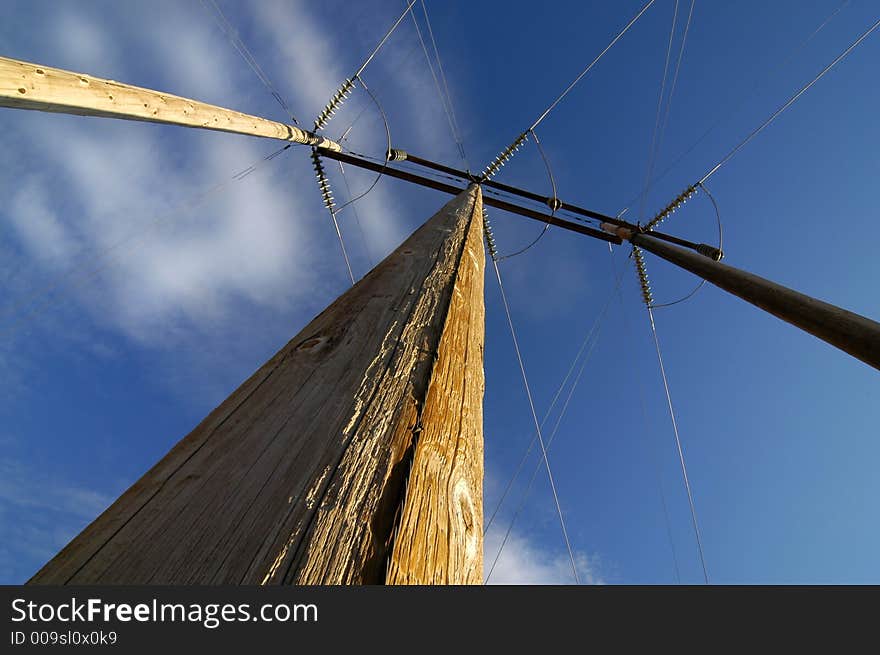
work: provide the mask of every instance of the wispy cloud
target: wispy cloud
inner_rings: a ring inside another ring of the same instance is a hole
[[[489,580],[489,584],[533,585],[575,584],[570,559],[564,550],[553,552],[521,533],[513,531],[508,538]],[[601,570],[601,563],[598,556],[575,550],[575,562],[581,584],[605,584]],[[488,575],[494,560],[504,539],[506,529],[492,525],[484,540],[484,575]]]
[[[28,173],[23,184],[6,180],[13,201],[5,214],[27,255],[57,271],[78,271],[65,284],[101,326],[111,327],[142,344],[166,348],[174,337],[205,330],[253,305],[288,313],[300,305],[306,292],[341,283],[344,270],[302,150],[291,150],[265,171],[228,186],[191,211],[188,200],[265,156],[274,147],[270,142],[214,133],[192,134],[178,128],[43,115],[14,118],[26,161],[17,162],[18,172]],[[168,5],[163,12],[135,11],[139,29],[120,29],[132,39],[123,44],[111,28],[113,20],[126,21],[120,14],[107,18],[85,6],[50,17],[49,31],[61,35],[47,61],[139,83],[146,78],[160,88],[238,107],[243,76],[250,74],[202,7]],[[243,20],[264,58],[264,66],[307,123],[349,72],[341,62],[358,61],[372,47],[395,13],[370,16],[376,28],[359,30],[354,40],[330,43],[331,23],[310,5],[269,2],[255,4]],[[442,121],[424,120],[440,109],[430,90],[427,68],[399,56],[415,40],[411,25],[406,22],[370,67],[384,82],[379,92],[395,110],[394,130],[414,136],[413,146],[433,150],[450,141]],[[393,199],[383,183],[358,203],[368,252],[384,255],[406,236],[401,216],[407,205]],[[358,142],[377,152],[385,150],[384,133],[369,108]],[[84,259],[88,270],[98,266],[102,272],[81,285],[76,283]],[[352,189],[363,190],[373,178],[353,173]],[[336,118],[340,131],[355,113],[349,106]],[[346,198],[335,167],[330,167],[338,198]],[[350,241],[360,238],[348,216],[343,217]],[[365,96],[350,103],[359,110],[367,100]],[[247,88],[266,93],[252,78]]]
[[[147,370],[138,372],[148,385],[168,385],[181,402],[202,407],[215,403],[348,285],[334,233],[316,187],[305,148],[294,147],[239,181],[232,177],[279,146],[267,140],[141,123],[4,110],[0,118],[0,193],[9,200],[0,210],[0,269],[6,293],[0,308],[4,340],[0,341],[0,373],[12,393],[28,394],[29,371],[42,365],[36,330],[59,349],[65,348],[92,360],[115,358],[146,362]],[[272,118],[283,118],[280,110],[198,2],[88,3],[69,7],[20,1],[0,29],[7,55],[180,94]],[[362,6],[355,30],[340,31],[334,15],[315,3],[264,2],[247,4],[221,0],[221,5],[302,122],[309,123],[341,81],[353,71],[404,5],[388,2],[378,12]],[[40,466],[22,453],[19,459],[0,461],[0,523],[7,538],[0,552],[0,579],[21,581],[111,501],[100,493],[39,475]],[[454,151],[421,51],[407,59],[417,41],[410,21],[404,23],[366,73],[388,113],[396,144],[429,154]],[[425,217],[424,209],[384,181],[357,204],[368,249],[374,261],[388,253]],[[350,141],[362,151],[381,157],[386,146],[384,128],[368,96],[357,91],[328,131],[336,137],[366,107]],[[364,253],[350,213],[341,216],[351,252]],[[364,191],[373,177],[350,171],[353,192]],[[340,202],[348,199],[336,166],[329,172]],[[367,271],[363,254],[356,272]],[[434,195],[436,208],[446,200]]]
[[[111,503],[114,498],[92,489],[65,482],[14,459],[2,458],[0,462],[0,521],[3,525],[4,537],[0,545],[0,578],[6,582],[23,582]]]

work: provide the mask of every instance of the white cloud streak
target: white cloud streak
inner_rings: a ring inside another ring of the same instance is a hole
[[[337,243],[311,173],[305,148],[292,148],[239,182],[231,176],[270,153],[277,145],[266,140],[141,123],[4,110],[0,117],[0,192],[9,200],[0,211],[0,242],[7,293],[0,308],[2,325],[42,328],[52,341],[103,358],[127,357],[140,351],[166,356],[173,366],[151,356],[146,381],[167,384],[185,401],[215,402],[250,364],[241,354],[267,356],[348,284]],[[23,2],[8,11],[21,24],[0,26],[7,55],[149,87],[279,119],[279,109],[199,4],[161,1],[147,3],[81,3],[73,7]],[[221,3],[261,64],[303,123],[308,123],[350,71],[342,64],[363,59],[399,10],[393,2],[366,14],[354,34],[341,34],[320,4],[278,2]],[[40,565],[111,501],[101,494],[34,475],[31,460],[22,452],[20,459],[0,461],[0,521],[8,538],[0,553],[0,578],[22,580],[21,561]],[[454,152],[426,65],[416,57],[401,61],[416,39],[408,20],[366,71],[389,114],[393,133],[417,153]],[[383,181],[357,205],[368,247],[375,260],[389,253],[425,215],[409,216],[412,207]],[[0,349],[0,372],[21,394],[26,384],[12,384],[31,364],[27,359],[35,341],[22,348],[6,337]],[[371,106],[352,134],[353,143],[375,155],[385,151],[384,131]],[[337,136],[369,99],[357,91],[327,132]],[[350,243],[360,238],[348,211],[341,217]],[[373,181],[369,175],[350,174],[355,193]],[[335,167],[329,167],[339,200],[348,199]],[[112,345],[101,344],[108,333],[119,339]],[[210,370],[223,370],[215,387]]]
[[[12,459],[2,458],[0,462],[0,521],[4,529],[4,537],[0,545],[0,579],[7,583],[22,583],[112,502],[111,497],[88,488],[66,483]]]
[[[569,558],[565,551],[551,552],[523,534],[512,531],[506,542],[489,581],[492,585],[551,585],[574,584],[574,579]],[[575,563],[582,584],[605,584],[602,574],[598,556],[575,550]],[[488,575],[493,562],[504,539],[505,528],[492,525],[484,540],[484,575]]]
[[[280,310],[296,307],[305,291],[327,286],[326,276],[342,278],[341,260],[301,148],[272,162],[271,169],[231,185],[196,210],[181,212],[157,226],[156,219],[218,180],[224,180],[272,150],[269,142],[213,133],[205,135],[182,134],[180,129],[102,120],[39,115],[15,120],[26,143],[27,161],[18,165],[34,172],[15,186],[6,218],[29,257],[57,271],[78,270],[85,259],[88,268],[110,250],[106,271],[75,294],[96,319],[142,344],[167,348],[169,338],[187,331],[200,331],[253,305]],[[54,60],[76,69],[140,83],[146,74],[161,88],[237,108],[244,77],[252,73],[238,58],[208,13],[200,7],[162,3],[160,11],[132,10],[139,28],[111,29],[112,19],[126,21],[122,12],[107,19],[88,5],[52,16],[48,32],[56,35]],[[332,24],[310,4],[278,2],[255,3],[245,23],[262,53],[272,53],[265,66],[304,122],[310,118],[300,108],[316,113],[348,72],[338,63],[343,47],[352,52],[368,52],[373,44],[328,39]],[[418,135],[412,145],[434,151],[450,141],[442,121],[424,119],[440,110],[429,89],[427,67],[400,60],[400,52],[415,38],[406,22],[367,71],[387,79],[381,94],[403,100],[395,114],[395,128]],[[357,205],[369,252],[384,256],[407,235],[400,215],[405,209],[381,183]],[[384,132],[368,114],[358,138],[373,151],[384,151]],[[364,189],[373,178],[353,173],[350,181],[354,190]],[[377,38],[387,26],[390,15],[374,17]],[[343,227],[350,241],[361,237],[346,216]],[[354,112],[347,109],[334,124],[341,131]],[[338,197],[345,200],[342,181],[331,166]],[[245,88],[264,90],[253,78]],[[375,30],[363,28],[357,35],[364,39]]]

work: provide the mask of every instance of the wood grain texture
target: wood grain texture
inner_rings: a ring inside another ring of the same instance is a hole
[[[4,57],[0,57],[0,107],[151,122],[237,133],[322,147],[337,151],[341,147],[334,142],[293,126],[190,99],[87,75]]]
[[[400,517],[406,476],[418,448],[416,435],[425,433],[426,419],[446,425],[456,421],[444,414],[443,388],[458,395],[446,401],[450,412],[466,407],[469,426],[482,427],[482,356],[470,347],[483,339],[483,297],[475,293],[474,238],[479,244],[480,189],[474,186],[457,196],[364,278],[319,315],[31,579],[36,584],[343,584],[384,582],[396,523]],[[481,516],[482,430],[466,432],[472,443],[462,444],[462,432],[449,431],[451,453],[466,452],[476,469],[464,475],[459,459],[448,458],[450,477],[467,480],[473,517],[453,523],[426,514],[416,530],[448,532],[456,526],[478,522]],[[433,384],[431,380],[455,365],[445,354],[460,346],[469,359],[460,375],[473,376],[476,385]],[[473,561],[456,555],[440,567]],[[466,283],[468,300],[479,307],[460,307]],[[435,581],[453,580],[456,574],[443,572]],[[472,527],[461,537],[472,545]],[[444,433],[431,427],[432,441]]]
[[[482,584],[483,522],[483,417],[482,406],[485,383],[483,364],[484,332],[484,253],[481,222],[474,219],[469,229],[434,367],[421,415],[412,465],[386,580],[390,584]],[[480,202],[477,211],[481,216],[482,206]]]

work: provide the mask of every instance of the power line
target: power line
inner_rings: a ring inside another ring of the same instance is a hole
[[[655,449],[651,449],[657,481],[666,533],[670,548],[673,564],[674,576],[677,584],[680,584],[680,574],[676,550],[671,528],[665,492],[664,493],[662,471]],[[617,288],[617,294],[627,341],[631,340],[634,332],[625,309],[622,292],[618,283]],[[648,419],[645,398],[645,391],[642,377],[638,375],[637,380],[639,391],[639,395],[642,418],[646,429],[646,442],[647,438]],[[613,251],[609,242],[609,254],[613,272],[615,276],[622,275],[622,270],[619,274]],[[642,370],[637,366],[632,366],[636,370]]]
[[[344,80],[314,121],[313,131],[317,132],[325,127],[339,108],[346,100],[355,86],[355,81],[361,81],[360,76],[406,15],[410,11],[416,0],[411,0],[406,8],[389,29],[377,45],[367,57],[355,73],[350,77]]]
[[[361,75],[368,65],[395,30],[402,21],[406,15],[410,10],[417,0],[411,0],[405,9],[386,33],[378,44],[351,78],[356,78]]]
[[[371,269],[373,268],[375,263],[370,251],[365,234],[357,210],[356,205],[352,205],[351,208],[364,248],[365,253]],[[350,201],[354,198],[342,162],[337,162]]]
[[[412,20],[432,77],[453,138],[458,148],[460,156],[466,167],[468,166],[467,159],[452,108],[451,97],[445,94],[436,73],[414,12],[411,12]],[[440,60],[435,41],[434,47],[439,67]],[[423,8],[427,22],[427,12],[423,3]]]
[[[568,553],[575,581],[580,585],[580,580],[562,512],[545,445],[541,432],[541,426],[538,420],[516,335],[507,299],[496,258],[492,256],[493,264],[514,346],[516,356],[521,373],[531,413],[537,433],[537,437],[539,442],[561,528]]]
[[[782,113],[797,100],[810,88],[838,63],[842,60],[880,25],[880,20],[878,20],[861,35],[845,50],[788,100],[760,125],[750,133],[699,180],[698,184],[706,181],[725,164],[743,147],[768,126]]]
[[[547,171],[552,193],[549,204],[551,211],[550,217],[554,216],[561,204],[558,199],[558,195],[556,182],[552,167],[548,157],[535,131],[530,130],[532,137],[544,163]],[[549,219],[541,231],[536,238],[524,247],[510,254],[498,257],[499,261],[505,260],[523,254],[539,242],[549,230],[550,224]]]
[[[530,131],[536,128],[559,103],[592,68],[601,59],[647,10],[653,4],[655,0],[649,0],[643,7],[605,48],[570,84],[551,104],[536,120],[529,128]]]
[[[288,115],[294,123],[298,125],[298,121],[292,112],[287,103],[274,86],[245,45],[238,33],[220,9],[215,0],[202,0],[202,4],[207,10],[212,12],[221,29],[227,37],[232,45]]]
[[[573,372],[587,347],[591,342],[601,319],[604,315],[608,302],[606,304],[589,329],[553,397],[541,423],[542,428],[548,420]],[[533,436],[526,450],[521,458],[513,475],[506,486],[489,519],[484,526],[484,534],[488,531],[511,489],[513,484],[521,471],[537,440],[537,436]],[[551,444],[553,437],[552,433],[547,445]]]
[[[674,433],[675,440],[684,483],[687,494],[693,526],[705,583],[709,585],[709,579],[694,501],[689,481],[682,447],[668,383],[652,310],[649,305],[647,309],[654,342],[658,359],[669,411]]]
[[[445,92],[448,105],[454,127],[455,138],[460,151],[461,158],[467,164],[467,160],[461,135],[461,131],[458,124],[447,80],[429,17],[427,11],[425,0],[421,0],[421,4],[426,23],[437,63],[438,68]]]
[[[574,87],[635,23],[656,0],[649,0],[645,5],[604,49],[547,108],[538,118],[490,163],[484,170],[482,174],[482,179],[491,179],[498,171],[513,155],[527,139],[530,132],[536,128]]]
[[[678,14],[679,0],[675,0],[672,22],[670,29],[666,51],[663,75],[658,96],[655,122],[649,147],[647,167],[644,186],[638,215],[641,219],[643,212],[646,198],[647,186],[651,176],[656,155],[656,146],[658,133],[660,130],[662,107],[663,100],[667,78],[670,58]]]
[[[677,59],[669,94],[667,100],[665,114],[660,130],[660,135],[655,156],[658,157],[662,151],[662,147],[666,129],[671,109],[672,102],[678,79],[681,65],[693,16],[693,12],[696,0],[691,0],[691,2]],[[646,182],[646,184],[650,182],[649,178]]]
[[[718,251],[723,252],[723,227],[718,204],[714,197],[704,183],[697,186],[699,186],[709,198],[712,203],[715,213],[718,232]],[[706,281],[705,278],[701,278],[697,285],[691,292],[675,301],[659,304],[651,302],[651,309],[671,307],[686,301],[695,295],[704,285]]]
[[[568,380],[580,360],[581,364],[567,395],[547,442],[547,449],[553,444],[560,425],[597,342],[600,330],[615,291],[619,291],[622,275],[617,275],[614,288],[605,303],[600,313],[594,321],[562,382],[559,387],[541,424],[545,423]],[[541,464],[540,458],[536,464],[519,504],[510,519],[507,529],[485,580],[486,585],[488,583],[512,531],[515,522],[524,507]],[[537,437],[533,437],[516,470],[505,490],[484,530],[484,534],[487,532],[501,506],[537,441]],[[581,357],[589,343],[589,348],[582,360]]]
[[[785,58],[776,66],[765,72],[761,79],[756,79],[749,92],[740,95],[737,102],[733,104],[725,103],[727,110],[712,123],[694,142],[677,156],[657,175],[651,179],[648,185],[648,191],[670,172],[688,155],[692,152],[731,115],[737,110],[742,107],[745,102],[759,87],[762,79],[767,79],[790,63],[799,52],[848,4],[850,0],[843,0],[819,25],[814,31],[789,52]],[[630,209],[639,198],[641,192],[637,192],[629,202],[625,208],[618,213],[618,217]]]

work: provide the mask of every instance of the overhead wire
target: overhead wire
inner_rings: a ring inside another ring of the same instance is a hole
[[[456,142],[459,148],[461,158],[467,166],[467,157],[465,151],[460,127],[455,113],[451,95],[437,44],[427,10],[425,0],[420,0],[428,31],[437,63],[438,69],[445,93],[454,128],[454,133]]]
[[[637,266],[642,283],[642,289],[664,388],[684,484],[689,504],[692,522],[705,584],[710,582],[694,499],[689,479],[677,423],[653,313],[651,298],[644,270],[644,265],[639,258],[640,250],[634,246],[633,253],[636,257]],[[725,164],[743,147],[768,126],[789,107],[875,30],[880,24],[879,19],[864,32],[839,55],[733,148],[691,188],[701,187],[705,191],[704,183]],[[712,197],[713,203],[717,209],[717,204]]]
[[[367,242],[366,235],[363,229],[357,210],[356,204],[352,204],[351,208],[364,248],[371,270],[375,264],[374,260],[370,252]],[[337,162],[348,196],[350,200],[354,197],[342,162]]]
[[[718,250],[723,252],[723,227],[718,203],[705,184],[701,183],[699,186],[711,201],[714,208],[718,233]],[[683,297],[671,302],[658,304],[652,302],[651,309],[670,307],[684,302],[694,296],[704,285],[706,281],[705,278],[701,278],[695,288],[689,293]]]
[[[321,157],[317,148],[311,148],[311,158],[316,177],[323,202],[329,213],[339,242],[345,265],[351,281],[352,286],[356,282],[336,215],[338,211],[330,186],[329,179],[326,174]]]
[[[547,409],[541,422],[542,428],[546,424],[562,393],[584,352],[591,341],[602,316],[604,315],[604,308],[591,325],[554,395]],[[488,532],[504,502],[536,443],[537,437],[533,436],[528,446],[495,506],[488,520],[484,526],[484,535]],[[552,435],[548,442],[548,447],[552,439]]]
[[[387,31],[380,41],[362,63],[355,73],[344,80],[333,94],[328,102],[314,120],[313,131],[317,132],[325,127],[335,114],[337,109],[344,103],[354,88],[355,83],[366,68],[396,29],[417,0],[410,0],[407,6],[397,19]]]
[[[415,4],[416,0],[410,0],[405,10],[400,15],[393,25],[389,29],[378,44],[351,78],[356,78],[360,76],[381,48],[403,20],[414,4]]]
[[[530,126],[527,131],[535,129],[576,85],[602,58],[651,6],[655,0],[649,0],[642,8],[614,38],[596,58],[589,64],[582,71]]]
[[[670,59],[678,14],[679,0],[675,0],[672,22],[670,29],[666,51],[663,75],[658,96],[655,122],[648,152],[645,182],[641,196],[639,212],[639,219],[643,214],[647,191],[647,187],[651,176],[656,155],[656,149],[658,133],[660,129],[663,101],[667,79]]]
[[[414,11],[410,14],[430,72],[436,88],[441,105],[448,122],[453,139],[456,144],[461,159],[465,164],[465,168],[469,166],[460,132],[445,77],[443,73],[438,49],[431,28],[425,4],[422,1],[422,8],[430,34],[439,69],[443,78],[442,86],[434,67]]]
[[[203,6],[212,13],[219,26],[238,53],[248,65],[294,123],[299,124],[288,104],[277,90],[244,43],[237,31],[232,25],[214,0],[202,0]]]
[[[677,424],[653,315],[653,299],[644,259],[640,248],[633,243],[631,251],[631,255],[635,262],[643,300],[649,317],[674,434],[685,487],[687,493],[700,560],[706,585],[709,581],[695,507]],[[639,218],[641,219],[648,187],[651,177],[656,150],[657,139],[661,124],[662,107],[677,19],[679,2],[675,0],[672,23],[666,50],[664,72],[659,91],[655,122],[650,143],[648,162],[639,211]],[[655,225],[659,223],[692,195],[694,187],[690,187],[676,198],[673,203],[652,219],[645,227],[649,230]]]
[[[317,132],[326,126],[353,90],[358,81],[379,109],[384,122],[387,138],[386,154],[391,149],[390,129],[383,109],[375,96],[366,84],[361,76],[363,72],[415,4],[415,0],[410,0],[405,9],[352,76],[344,80],[314,121],[313,131]],[[383,175],[388,155],[386,155],[386,162],[374,181],[365,192],[356,197],[352,197],[345,203],[337,208],[330,189],[330,185],[316,148],[312,148],[312,160],[323,201],[330,214],[352,284],[356,284],[338,220],[336,215],[340,210],[362,198],[372,191]]]
[[[799,90],[723,157],[699,179],[698,184],[706,181],[733,157],[742,148],[767,127],[781,114],[796,101],[873,32],[880,26],[880,18],[864,32],[840,54]]]
[[[655,157],[659,157],[661,153],[667,125],[670,114],[674,93],[676,88],[684,53],[691,24],[696,0],[691,0],[691,2],[678,54],[671,85],[666,104],[665,114],[662,123]],[[646,187],[650,182],[650,176],[646,183]]]
[[[532,136],[546,168],[552,191],[551,200],[549,207],[551,211],[550,217],[554,216],[560,205],[555,177],[553,173],[553,169],[536,133],[534,130],[529,130]],[[548,220],[536,238],[524,247],[514,252],[507,255],[499,256],[498,260],[501,261],[515,257],[524,253],[537,244],[548,231],[551,224]]]
[[[648,305],[647,310],[657,355],[669,412],[672,424],[678,456],[688,500],[701,565],[705,584],[709,584],[709,578],[695,504],[688,475],[682,446],[667,377],[661,351],[652,309]]]
[[[755,80],[749,93],[741,94],[735,104],[725,103],[726,110],[689,146],[677,156],[658,174],[651,179],[648,184],[649,191],[659,181],[667,175],[688,155],[692,152],[731,115],[740,108],[750,96],[758,89],[762,80],[766,80],[790,63],[794,58],[821,30],[825,28],[838,13],[851,1],[843,0],[813,31],[813,32],[791,50],[783,60],[776,66],[770,69],[760,78]],[[617,216],[622,216],[640,197],[642,191],[638,191]]]
[[[514,327],[510,310],[497,261],[493,256],[492,261],[512,338],[517,361],[519,366],[531,413],[537,433],[538,441],[541,447],[541,451],[561,528],[576,584],[581,584],[573,552],[566,527],[548,457],[547,451],[541,431],[541,426],[538,420],[516,334]]]
[[[541,423],[542,427],[549,417],[568,380],[580,360],[580,366],[556,420],[547,442],[548,449],[553,442],[575,391],[584,372],[598,339],[599,333],[611,301],[622,280],[622,275],[617,275],[615,282],[615,288],[610,294],[583,341],[553,399]],[[534,469],[517,507],[512,516],[483,584],[488,584],[502,554],[517,519],[525,505],[537,474],[541,466],[540,458]],[[488,532],[498,512],[532,451],[537,440],[535,435],[530,443],[484,529],[484,535]],[[589,344],[586,356],[581,357]]]
[[[388,154],[391,150],[392,140],[388,118],[381,103],[373,92],[365,83],[361,76],[358,80],[363,88],[368,94],[376,107],[383,122],[384,131],[386,136],[386,147],[384,160],[380,160],[376,158],[369,158],[377,162],[382,161],[382,169],[378,172],[376,177],[369,187],[362,193],[340,206],[337,211],[351,205],[364,197],[373,190],[384,175],[384,171],[388,164]],[[365,155],[348,150],[352,154],[365,157]]]
[[[655,450],[650,448],[655,471],[665,530],[669,545],[672,559],[674,578],[677,584],[680,584],[680,573],[677,554],[671,528],[667,502],[663,484],[662,470]],[[621,311],[621,316],[626,336],[626,341],[631,341],[635,332],[630,322],[625,306],[619,283],[617,284],[616,293]],[[646,430],[649,424],[645,399],[645,392],[642,377],[637,376],[642,417]],[[618,272],[613,250],[609,242],[608,247],[613,274],[617,277],[622,277],[623,271]],[[633,366],[633,370],[640,371],[641,367]]]
[[[485,168],[482,174],[482,179],[491,179],[528,138],[528,134],[538,126],[574,87],[602,58],[648,9],[656,0],[649,0],[642,8],[599,54],[568,86],[526,130],[522,133]]]

